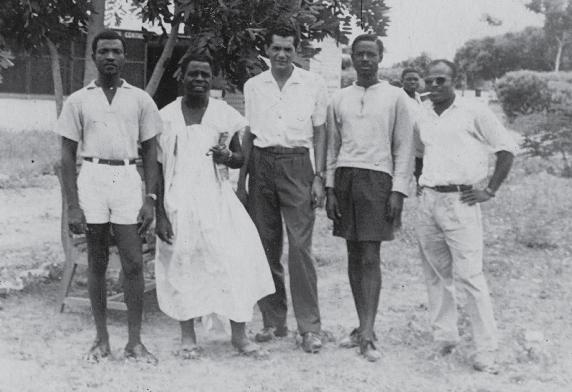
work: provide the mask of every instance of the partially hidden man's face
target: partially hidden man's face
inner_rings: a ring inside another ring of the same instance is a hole
[[[418,73],[414,72],[409,72],[404,75],[404,76],[402,80],[403,88],[406,91],[410,93],[418,90],[420,82],[420,78]]]
[[[213,77],[211,67],[208,62],[196,61],[193,60],[189,62],[183,77],[183,83],[185,94],[198,96],[203,95],[208,95],[210,90]]]
[[[379,50],[378,45],[372,41],[360,41],[355,45],[351,56],[353,65],[358,75],[364,77],[372,77],[377,75],[380,61],[381,62],[383,57]]]
[[[294,44],[295,38],[291,36],[285,37],[277,35],[272,35],[272,42],[266,49],[266,53],[270,61],[271,67],[272,69],[286,71],[291,69],[293,60],[294,60],[296,53],[296,48]]]
[[[437,104],[449,101],[454,97],[455,93],[454,86],[453,73],[450,67],[444,63],[437,63],[428,70],[425,80],[426,89],[430,94],[430,98],[432,102]]]
[[[115,39],[102,39],[97,41],[96,51],[92,56],[99,73],[103,75],[112,75],[119,74],[125,63],[125,52],[121,40]]]

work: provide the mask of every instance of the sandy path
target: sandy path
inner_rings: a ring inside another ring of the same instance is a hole
[[[147,299],[143,335],[145,342],[161,361],[157,368],[121,360],[121,348],[126,340],[125,316],[119,313],[111,314],[109,322],[115,360],[93,365],[80,360],[93,336],[92,322],[88,312],[78,309],[61,314],[56,312],[57,282],[37,286],[3,300],[0,316],[0,392],[101,391],[109,392],[234,391],[463,391],[469,392],[518,391],[570,391],[572,362],[571,293],[572,270],[568,258],[558,251],[532,250],[506,245],[509,227],[495,218],[494,204],[484,213],[489,216],[491,230],[487,235],[487,271],[495,302],[502,343],[499,358],[503,371],[498,377],[472,372],[467,358],[472,347],[466,314],[461,313],[460,326],[464,339],[456,353],[445,359],[430,360],[431,335],[428,326],[425,289],[412,232],[406,229],[397,240],[382,246],[384,280],[381,303],[376,330],[383,359],[375,364],[366,363],[352,350],[342,350],[333,342],[328,343],[319,355],[307,355],[297,348],[294,335],[270,344],[271,360],[260,361],[238,357],[234,354],[227,337],[199,332],[200,340],[206,349],[205,358],[199,361],[181,361],[171,354],[177,348],[178,326],[159,311],[152,296]],[[28,262],[26,254],[61,261],[59,245],[59,192],[57,186],[48,189],[0,190],[1,221],[0,257],[15,266]],[[319,259],[319,291],[324,327],[339,339],[355,325],[356,319],[345,270],[344,243],[331,237],[329,224],[321,211],[316,222],[315,249]],[[544,339],[533,350],[527,350],[522,340],[527,331],[541,331]],[[255,332],[260,326],[260,316],[257,310],[250,328]],[[413,220],[409,211],[404,218],[406,225]],[[291,314],[288,325],[295,326]]]

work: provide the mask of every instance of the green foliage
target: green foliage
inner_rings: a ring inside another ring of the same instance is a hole
[[[560,174],[565,177],[572,177],[572,169],[568,158],[572,152],[572,72],[565,73],[561,72],[544,73],[528,71],[510,72],[499,80],[496,85],[497,95],[504,111],[514,124],[518,124],[525,135],[523,147],[529,156],[547,159],[557,155],[561,160],[562,166]]]
[[[417,56],[400,62],[392,66],[392,68],[397,68],[401,71],[406,68],[414,68],[423,74],[425,73],[429,64],[432,60],[428,53],[424,52]]]
[[[560,69],[560,64],[564,49],[572,40],[572,3],[568,0],[531,0],[526,6],[532,11],[538,13],[543,14],[545,18],[543,27],[547,41],[551,46],[556,47],[556,56],[554,62],[554,70],[557,71]]]
[[[352,16],[356,16],[356,24],[366,31],[384,36],[389,22],[387,15],[388,8],[383,0],[327,0],[323,1],[303,0],[226,0],[177,0],[175,12],[171,6],[173,0],[133,0],[142,6],[143,21],[158,22],[162,27],[181,18],[185,26],[185,33],[191,37],[191,46],[196,50],[207,53],[214,61],[217,72],[221,72],[231,84],[240,88],[247,79],[261,70],[265,66],[260,60],[260,56],[265,56],[264,35],[266,29],[279,23],[291,25],[298,31],[302,42],[301,49],[301,57],[312,57],[316,52],[309,43],[314,40],[320,41],[326,37],[332,37],[342,44],[348,43],[351,30]]]
[[[541,71],[547,71],[552,70],[552,59],[554,54],[541,28],[529,27],[520,32],[510,33],[496,36],[470,40],[457,50],[454,60],[459,67],[460,73],[466,75],[468,84],[471,88],[483,80],[493,80],[502,76],[507,72],[525,69]]]
[[[519,115],[524,115],[547,110],[550,106],[551,100],[551,94],[548,87],[548,81],[544,78],[539,73],[531,71],[517,71],[508,73],[496,82],[495,89],[504,112],[509,118],[513,118]]]
[[[3,0],[0,4],[0,39],[9,39],[16,44],[18,48],[26,51],[35,52],[45,45],[48,39],[57,45],[62,42],[69,42],[86,30],[88,14],[91,9],[90,0]]]
[[[2,75],[1,73],[3,69],[6,69],[14,65],[11,60],[15,58],[14,57],[11,52],[12,51],[1,49],[0,50],[0,83],[2,83]]]

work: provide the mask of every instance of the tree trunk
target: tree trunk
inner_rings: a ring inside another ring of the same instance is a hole
[[[167,41],[155,66],[153,72],[145,89],[145,90],[150,96],[154,96],[157,90],[167,65],[172,55],[175,45],[176,45],[179,27],[182,19],[182,15],[177,15],[178,11],[176,8],[174,19],[171,25],[171,29]]]
[[[96,35],[104,29],[105,5],[106,0],[93,0],[94,12],[90,15],[86,40],[85,51],[85,59],[83,85],[85,86],[93,80],[97,78],[97,70],[91,58],[92,55],[91,42]]]
[[[558,39],[557,38],[558,46],[555,60],[554,71],[557,72],[558,72],[560,67],[561,60],[564,44],[564,40]]]
[[[48,38],[46,38],[46,41],[50,56],[53,84],[56,107],[57,116],[59,117],[63,106],[63,87],[60,64],[59,55],[58,50],[55,44]]]

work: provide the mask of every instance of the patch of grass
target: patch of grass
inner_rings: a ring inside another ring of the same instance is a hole
[[[60,140],[58,136],[51,132],[43,130],[33,130],[11,131],[0,129],[0,188],[8,188],[38,186],[44,183],[42,177],[46,175],[54,174],[54,164],[59,160]]]

